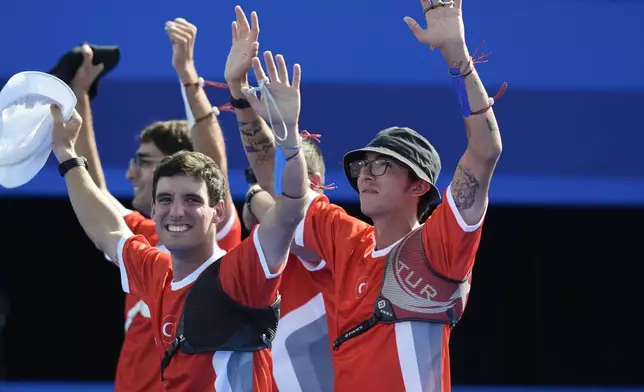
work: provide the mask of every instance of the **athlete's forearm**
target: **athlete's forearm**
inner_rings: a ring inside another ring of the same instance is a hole
[[[202,120],[197,122],[191,130],[191,136],[193,145],[196,151],[200,152],[212,158],[227,177],[227,159],[225,147],[225,142],[222,130],[218,121],[217,116],[211,115],[213,108],[202,86],[198,85],[198,75],[195,68],[178,73],[181,81],[184,86],[185,92],[189,107],[195,120]]]
[[[79,135],[76,141],[76,150],[80,155],[85,156],[88,161],[88,170],[92,178],[98,187],[102,189],[106,189],[106,183],[96,143],[93,125],[93,118],[91,110],[91,106],[89,97],[86,92],[76,92],[77,101],[76,109],[83,119],[83,121]]]
[[[502,142],[498,126],[492,106],[488,110],[481,114],[472,114],[464,118],[467,133],[468,143],[468,149],[479,157],[483,161],[496,162],[501,154],[502,148]],[[451,48],[446,49],[444,53],[445,59],[451,68],[457,68],[466,74],[471,71],[469,75],[464,78],[467,97],[471,111],[474,112],[487,108],[490,104],[487,92],[475,68],[468,51],[467,47],[453,49]]]
[[[86,92],[77,92],[76,95],[78,97],[77,102],[76,109],[83,119],[82,125],[77,139],[75,145],[75,149],[78,154],[85,157],[88,161],[88,170],[91,177],[95,183],[104,193],[115,208],[124,216],[128,211],[117,199],[112,196],[108,190],[97,147],[93,125],[93,119],[90,100]]]
[[[68,171],[65,176],[69,197],[78,220],[86,233],[99,249],[108,254],[114,260],[117,243],[120,238],[130,232],[125,222],[117,210],[96,185],[87,170],[83,167],[77,167]],[[77,154],[73,151],[63,154],[57,154],[60,163],[77,156]]]
[[[235,108],[235,113],[237,118],[240,134],[246,155],[250,165],[261,188],[273,195],[273,176],[275,145],[273,133],[264,120],[251,108],[247,108],[241,109]],[[241,84],[229,82],[229,86],[232,97],[236,99],[245,99],[244,95],[241,91]]]

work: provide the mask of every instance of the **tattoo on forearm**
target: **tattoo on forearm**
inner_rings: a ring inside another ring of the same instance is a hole
[[[269,158],[269,153],[273,144],[272,140],[262,132],[262,122],[259,120],[255,120],[251,122],[244,122],[238,121],[238,125],[242,138],[242,142],[247,153],[258,153],[257,158],[259,162],[265,161]]]
[[[478,192],[480,187],[480,184],[470,169],[459,164],[457,167],[451,186],[451,191],[456,207],[460,210],[465,210],[471,208],[474,204]]]
[[[499,131],[498,126],[496,123],[497,122],[493,120],[488,116],[486,119],[488,130],[491,132]]]

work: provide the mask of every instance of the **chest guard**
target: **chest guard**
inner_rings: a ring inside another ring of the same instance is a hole
[[[350,330],[343,333],[334,341],[333,348],[337,349],[342,343],[365,332],[378,323],[393,323],[405,321],[421,321],[444,324],[455,326],[462,316],[470,290],[471,273],[462,281],[452,279],[442,276],[432,269],[426,257],[422,242],[422,226],[403,237],[401,241],[390,253],[388,257],[381,289],[374,306],[374,313],[371,317]]]
[[[199,277],[190,288],[184,302],[184,307],[175,338],[170,348],[167,349],[161,364],[161,376],[163,381],[163,373],[170,363],[173,357],[179,350],[186,354],[221,351],[243,351],[250,352],[270,348],[276,333],[280,310],[280,297],[269,307],[260,309],[246,307],[236,302],[223,291],[219,278],[221,258],[208,267]]]

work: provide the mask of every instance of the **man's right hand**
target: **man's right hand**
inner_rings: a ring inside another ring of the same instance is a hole
[[[104,64],[93,65],[93,52],[89,45],[83,44],[81,48],[83,59],[82,65],[80,66],[70,84],[70,86],[76,95],[78,100],[81,100],[83,94],[87,94],[91,86],[104,68]]]
[[[250,25],[241,7],[235,7],[236,19],[232,24],[232,46],[227,59],[224,76],[229,86],[232,96],[237,99],[245,98],[241,91],[242,86],[248,86],[247,74],[252,66],[252,59],[257,56],[258,52],[259,44],[257,40],[259,33],[259,23],[256,11],[251,13],[251,23]]]
[[[51,111],[54,121],[54,125],[52,133],[53,143],[53,152],[60,163],[76,156],[75,149],[75,143],[79,133],[82,123],[82,119],[78,112],[74,109],[70,120],[65,122],[60,108],[56,105],[51,105]]]
[[[194,47],[197,31],[197,27],[186,20],[182,18],[177,18],[172,21],[166,22],[166,30],[173,47],[173,56],[172,61],[173,67],[184,84],[196,83],[198,79],[198,75],[194,63]]]

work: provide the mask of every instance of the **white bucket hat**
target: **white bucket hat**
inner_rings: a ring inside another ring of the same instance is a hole
[[[52,138],[53,120],[50,110],[50,105],[55,103],[59,106],[65,120],[70,120],[76,103],[76,96],[67,84],[54,76],[45,73],[33,71],[26,71],[12,76],[0,92],[0,186],[7,188],[15,188],[25,184],[35,177],[45,164],[52,150]]]

